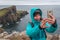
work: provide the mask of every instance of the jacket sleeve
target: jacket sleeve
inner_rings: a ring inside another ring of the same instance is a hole
[[[52,33],[56,31],[57,27],[57,25],[56,20],[54,24],[52,24],[46,23],[47,28],[46,29],[47,32]]]
[[[39,30],[39,25],[37,26],[32,27],[30,23],[28,23],[27,26],[26,30],[26,34],[31,37],[34,35],[35,35],[39,32],[40,28]]]

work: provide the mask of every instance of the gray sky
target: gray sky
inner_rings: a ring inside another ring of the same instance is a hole
[[[0,0],[0,5],[60,5],[60,0],[47,0],[49,1],[45,0],[40,0],[42,1],[38,0],[33,1],[35,0],[31,1],[33,0]]]
[[[31,5],[29,4],[34,5],[60,5],[60,0],[0,0],[0,5]]]
[[[34,1],[32,2],[41,1],[50,2],[54,1],[59,2],[60,0],[0,0],[1,1]]]

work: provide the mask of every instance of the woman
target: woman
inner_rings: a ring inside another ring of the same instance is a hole
[[[50,14],[48,15],[52,18],[46,18],[42,19],[42,13],[41,9],[37,8],[32,8],[30,14],[30,15],[32,22],[30,22],[27,24],[26,33],[30,38],[32,40],[46,40],[46,34],[45,30],[50,33],[52,33],[56,31],[57,27],[57,25],[56,20],[54,16]],[[33,25],[33,26],[32,27],[32,25]]]

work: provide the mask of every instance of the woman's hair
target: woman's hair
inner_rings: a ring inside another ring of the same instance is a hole
[[[40,12],[36,12],[32,15],[34,15],[34,18],[38,13],[40,16]],[[39,19],[42,20],[42,17]]]
[[[40,12],[34,12],[33,16],[35,17],[38,13],[40,16]]]

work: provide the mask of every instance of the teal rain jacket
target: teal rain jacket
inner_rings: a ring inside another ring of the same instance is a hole
[[[30,12],[30,16],[32,20],[32,22],[34,25],[34,27],[32,27],[32,25],[28,22],[26,30],[26,34],[30,37],[31,40],[46,40],[46,32],[45,31],[49,32],[50,33],[56,32],[55,31],[57,28],[57,24],[56,21],[54,25],[53,23],[53,25],[48,23],[47,21],[46,26],[48,27],[44,29],[40,28],[39,27],[41,23],[42,22],[39,22],[35,20],[34,19],[34,15],[33,15],[36,10],[39,9],[40,11],[40,15],[42,18],[42,11],[38,8],[32,8]]]

